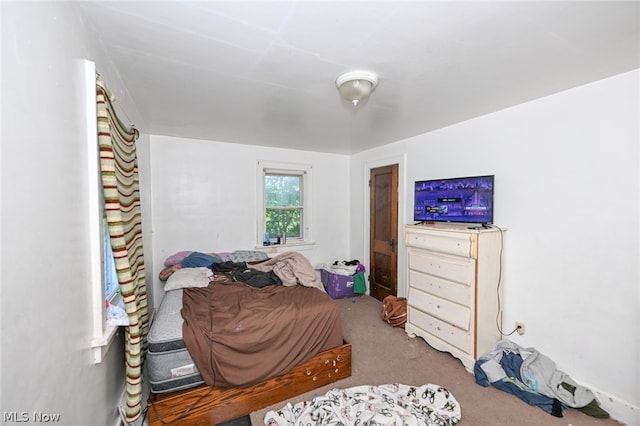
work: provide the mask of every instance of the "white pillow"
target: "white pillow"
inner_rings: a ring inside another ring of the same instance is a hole
[[[164,287],[165,291],[167,291],[185,288],[200,287],[206,287],[209,285],[210,281],[209,277],[213,275],[212,271],[205,267],[199,267],[195,268],[182,268],[175,271],[168,279]]]

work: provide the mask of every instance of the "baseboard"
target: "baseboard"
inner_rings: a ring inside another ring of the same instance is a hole
[[[117,407],[119,417],[116,423],[114,423],[114,426],[144,426],[148,424],[146,417],[147,403],[150,391],[150,388],[146,380],[143,380],[142,387],[142,415],[135,421],[129,424],[126,420],[126,416],[125,409],[127,399],[126,384],[123,388]]]
[[[125,386],[122,391],[121,396],[119,399],[117,407],[116,407],[118,411],[118,417],[117,422],[113,425],[116,426],[126,426],[127,424],[125,420],[126,418],[124,411],[124,407],[126,403],[126,386]]]
[[[136,420],[134,422],[128,423],[126,420],[126,415],[124,405],[120,405],[118,408],[119,413],[119,417],[117,421],[113,426],[143,426],[147,424],[145,421],[146,417],[144,413]]]
[[[599,402],[601,407],[610,414],[611,418],[627,426],[640,425],[640,407],[635,406],[612,395],[589,386],[589,389],[592,390]]]

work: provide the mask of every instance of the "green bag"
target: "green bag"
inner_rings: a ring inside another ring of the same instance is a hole
[[[367,290],[366,283],[365,275],[364,272],[360,272],[354,275],[354,283],[353,292],[357,294],[365,294]]]

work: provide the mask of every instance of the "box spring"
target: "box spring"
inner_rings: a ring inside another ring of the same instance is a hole
[[[312,390],[351,376],[351,344],[344,341],[343,345],[317,354],[308,361],[294,368],[285,374],[248,387],[222,389],[205,385],[177,392],[158,394],[152,393],[149,399],[149,426],[158,426],[163,424],[201,426],[211,426],[237,418]]]
[[[182,327],[183,321],[180,311],[182,307],[182,289],[166,292],[154,319],[148,335],[148,350],[145,361],[146,376],[148,377],[151,391],[155,393],[163,393],[191,388],[203,384],[204,382],[188,351],[182,338]]]

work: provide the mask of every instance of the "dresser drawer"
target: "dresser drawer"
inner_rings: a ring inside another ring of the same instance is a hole
[[[406,245],[410,247],[414,247],[441,252],[464,257],[476,257],[476,245],[477,236],[474,234],[440,231],[435,232],[427,229],[423,230],[415,230],[413,229],[406,233]]]
[[[437,254],[408,248],[408,259],[409,269],[421,272],[464,284],[469,285],[475,281],[475,259]]]
[[[470,330],[470,316],[471,312],[469,308],[465,306],[459,305],[413,288],[409,288],[408,304],[419,309],[424,312],[440,319],[465,331]]]
[[[463,351],[468,354],[472,354],[472,344],[471,333],[457,328],[425,313],[409,305],[408,310],[408,322],[443,341]]]
[[[409,270],[409,287],[417,289],[457,303],[466,306],[473,306],[474,296],[473,288],[466,284],[461,284],[440,278],[433,275],[426,274],[413,270]]]

